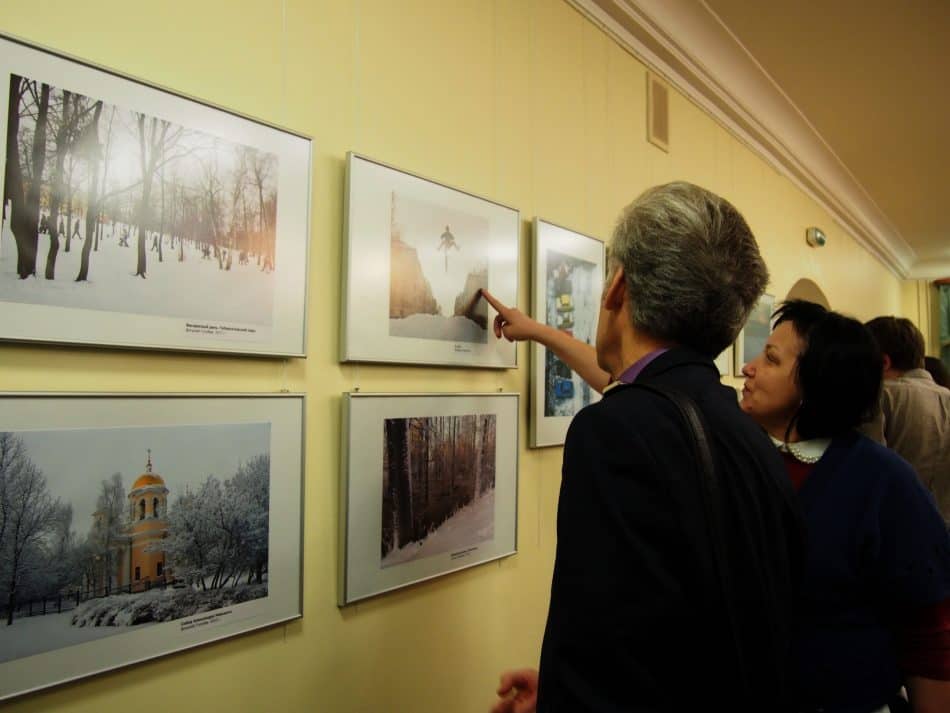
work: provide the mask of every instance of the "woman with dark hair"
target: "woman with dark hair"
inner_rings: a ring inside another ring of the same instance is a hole
[[[934,502],[904,459],[858,433],[857,427],[873,414],[881,390],[882,357],[869,331],[859,322],[809,302],[794,300],[783,303],[775,314],[775,327],[762,353],[743,367],[742,408],[767,430],[782,453],[805,514],[809,543],[793,653],[794,710],[858,713],[901,710],[906,704],[897,693],[906,685],[914,711],[950,711],[950,537]]]

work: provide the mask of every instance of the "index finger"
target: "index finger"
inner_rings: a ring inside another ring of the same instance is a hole
[[[508,308],[496,298],[485,288],[481,288],[481,293],[484,298],[496,311],[502,314],[508,310]]]

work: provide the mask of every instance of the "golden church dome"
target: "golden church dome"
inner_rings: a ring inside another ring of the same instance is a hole
[[[132,490],[136,490],[140,488],[144,488],[149,486],[156,485],[164,486],[165,484],[163,479],[158,474],[150,473],[144,473],[136,480],[132,487]]]
[[[133,485],[130,492],[133,492],[141,488],[146,488],[150,486],[165,486],[163,478],[156,473],[152,472],[151,450],[149,448],[148,453],[148,458],[146,466],[146,472],[141,474],[136,480]]]

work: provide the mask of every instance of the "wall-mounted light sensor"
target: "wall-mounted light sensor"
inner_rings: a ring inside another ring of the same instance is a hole
[[[813,247],[821,247],[825,245],[827,241],[826,235],[818,227],[811,227],[806,230],[806,242]]]

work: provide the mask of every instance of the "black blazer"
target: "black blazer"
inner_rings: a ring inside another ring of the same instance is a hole
[[[781,458],[765,432],[740,410],[734,389],[720,385],[718,371],[710,360],[686,349],[675,348],[654,359],[636,380],[675,389],[695,400],[704,419],[726,510],[725,540],[738,614],[736,635],[748,653],[744,674],[752,694],[743,702],[733,639],[713,562],[689,430],[672,402],[644,389],[620,386],[575,416],[566,438],[557,525],[558,545],[540,667],[539,713],[582,712],[729,710],[779,711],[783,702],[794,594],[803,556],[802,520]]]

